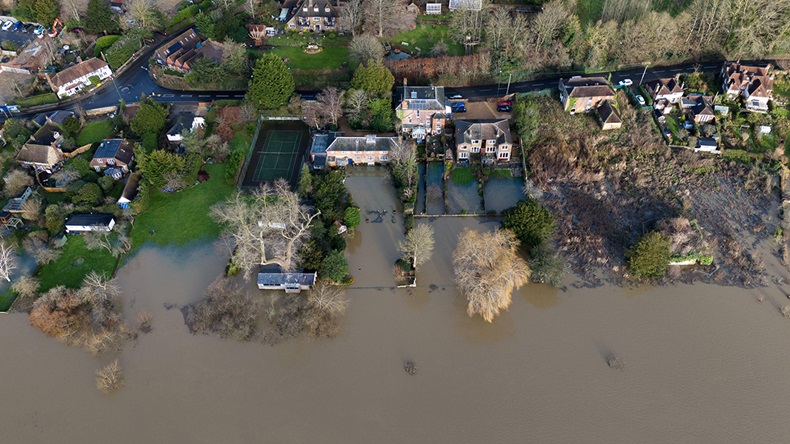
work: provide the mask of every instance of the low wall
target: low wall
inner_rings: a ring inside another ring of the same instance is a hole
[[[109,114],[118,110],[118,106],[113,105],[115,106],[111,106],[86,110],[85,111],[86,116],[90,117],[94,117]]]
[[[87,151],[91,148],[91,144],[87,144],[72,151],[67,153],[65,152],[63,153],[64,157],[68,158],[72,158]]]

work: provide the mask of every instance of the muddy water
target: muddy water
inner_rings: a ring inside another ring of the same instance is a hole
[[[390,248],[401,236],[397,225],[362,223],[349,260],[357,278],[341,336],[331,341],[285,343],[274,347],[189,335],[178,310],[165,310],[164,303],[183,304],[198,299],[206,285],[223,270],[224,258],[210,244],[179,250],[143,249],[118,274],[127,293],[124,310],[130,314],[144,308],[154,315],[154,332],[127,346],[118,356],[126,374],[127,386],[115,396],[105,398],[93,386],[93,372],[112,357],[98,359],[49,339],[28,326],[25,315],[10,315],[0,318],[0,373],[4,380],[0,413],[6,425],[2,442],[234,443],[239,442],[311,443],[610,442],[785,442],[790,429],[786,416],[790,407],[789,354],[790,323],[777,314],[775,306],[784,302],[778,290],[770,288],[753,292],[712,286],[682,286],[651,289],[570,289],[567,293],[532,284],[515,295],[511,309],[490,325],[466,316],[464,304],[451,285],[449,256],[460,228],[489,229],[495,225],[470,218],[433,220],[437,235],[436,257],[420,272],[419,289],[392,289]],[[386,193],[375,191],[379,178],[350,177],[359,204],[389,206]],[[626,362],[623,372],[607,368],[604,357],[614,351]],[[415,360],[419,370],[415,377],[403,371],[402,360]],[[761,294],[767,298],[762,304],[754,299]]]

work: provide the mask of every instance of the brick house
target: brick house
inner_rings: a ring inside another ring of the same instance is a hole
[[[98,172],[105,168],[110,167],[119,168],[125,173],[129,171],[129,166],[134,159],[132,146],[128,141],[121,139],[105,139],[99,145],[89,165]]]
[[[679,79],[678,75],[673,78],[666,78],[660,79],[647,83],[647,90],[654,102],[654,109],[661,110],[664,114],[668,114],[676,104],[680,102],[683,96],[684,88]]]
[[[612,105],[612,102],[608,100],[604,100],[599,103],[597,110],[600,118],[601,124],[603,130],[617,129],[622,127],[622,121],[616,110]]]
[[[471,154],[480,154],[485,159],[497,160],[501,162],[506,162],[510,160],[513,147],[513,142],[508,120],[456,120],[455,137],[457,161],[468,161]]]
[[[763,67],[742,65],[740,62],[724,62],[721,73],[723,81],[722,91],[731,98],[742,96],[746,104],[746,108],[751,111],[764,112],[768,111],[768,103],[771,99],[774,80],[774,76],[768,74],[771,68],[770,64]]]
[[[113,74],[107,62],[94,57],[65,69],[57,73],[53,76],[47,78],[52,89],[56,93],[59,98],[68,97],[77,93],[85,87],[91,85],[91,78],[96,77],[100,81],[110,77]]]
[[[697,93],[693,93],[682,99],[681,103],[683,109],[688,111],[693,117],[693,120],[697,123],[707,123],[713,120],[715,116],[712,107],[712,97]]]
[[[336,29],[338,16],[339,16],[337,4],[332,0],[286,0],[281,7],[285,14],[280,14],[288,29],[300,31],[309,30],[317,32],[332,31]]]
[[[572,114],[579,112],[589,112],[595,109],[602,100],[614,100],[614,91],[608,81],[602,77],[575,77],[570,79],[560,79],[558,87],[560,92],[560,96],[564,109]]]
[[[396,94],[402,98],[395,110],[397,118],[401,121],[401,132],[416,138],[423,138],[427,135],[440,135],[447,124],[451,113],[451,105],[445,95],[443,86],[408,86],[404,78],[404,86],[397,89]]]
[[[206,57],[217,63],[223,63],[224,46],[216,42],[209,40],[202,40],[198,35],[194,29],[189,29],[158,49],[155,53],[154,57],[157,63],[171,70],[184,74],[188,74],[193,63],[201,58]]]
[[[315,134],[310,153],[310,157],[315,169],[321,169],[326,166],[333,167],[338,167],[357,164],[371,165],[388,163],[391,151],[401,145],[401,140],[395,137],[381,137],[374,135],[369,135],[362,137],[345,137],[341,131],[337,133]]]

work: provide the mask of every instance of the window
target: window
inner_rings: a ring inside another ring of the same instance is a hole
[[[496,151],[496,147],[494,146],[487,146],[486,149],[486,153],[494,153]]]
[[[500,151],[505,151],[509,150],[509,146],[507,145],[503,145],[499,147]]]
[[[373,162],[374,160],[374,156],[370,155],[367,157],[367,161],[369,162]]]
[[[496,140],[492,139],[491,139],[486,142],[490,145],[494,145],[496,144]]]
[[[508,159],[509,157],[509,153],[505,152],[501,152],[500,154],[499,152],[499,158],[502,159]]]
[[[315,17],[312,19],[316,22],[320,21],[320,18],[319,17]]]
[[[480,151],[480,147],[474,146],[473,146],[471,150],[473,154],[474,153],[479,153]]]
[[[461,159],[468,159],[469,155],[469,153],[465,152],[459,152],[458,154],[458,158]]]
[[[472,140],[471,142],[474,144],[478,144],[481,142],[478,140]]]
[[[386,155],[381,155],[379,158],[379,159],[381,162],[385,162],[388,161],[388,156]]]

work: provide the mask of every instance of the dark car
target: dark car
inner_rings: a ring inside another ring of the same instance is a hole
[[[452,111],[455,113],[464,113],[466,112],[466,108],[465,103],[461,102],[456,102],[452,104]]]
[[[510,112],[512,111],[512,107],[508,105],[498,105],[497,107],[497,111],[500,112]]]
[[[497,105],[498,107],[503,106],[512,107],[513,103],[512,100],[508,99],[506,99],[498,102]]]
[[[21,28],[22,28],[23,24],[21,21],[17,21],[12,28],[12,30],[17,31]]]
[[[84,29],[80,27],[75,27],[70,29],[70,32],[77,34],[80,34],[84,33]]]

